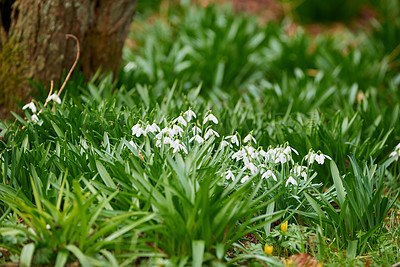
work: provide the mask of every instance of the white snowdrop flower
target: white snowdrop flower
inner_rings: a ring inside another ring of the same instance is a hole
[[[178,151],[183,151],[187,154],[188,153],[185,145],[178,139],[170,143],[170,145],[173,149],[173,153],[180,152]]]
[[[145,129],[144,132],[146,136],[149,132],[154,133],[157,131],[157,128],[152,125],[150,125],[148,124]]]
[[[244,183],[248,181],[249,179],[250,181],[250,177],[248,175],[244,176],[241,180],[241,183]]]
[[[319,152],[318,154],[312,151],[310,151],[308,155],[305,156],[305,159],[308,160],[308,163],[311,164],[315,161],[317,161],[317,163],[321,165],[325,163],[324,162],[325,158],[331,160],[332,160],[332,158],[326,155]]]
[[[155,137],[156,139],[161,140],[163,135],[161,132],[155,135]]]
[[[175,133],[176,132],[172,129],[168,127],[166,127],[162,129],[161,132],[161,133],[166,134],[171,138],[174,137]],[[179,125],[178,127],[180,128]]]
[[[46,229],[49,230],[51,229],[51,226],[48,224],[46,224]]]
[[[174,135],[180,134],[178,135],[182,136],[183,132],[184,132],[182,128],[181,127],[177,125],[173,125],[172,131]]]
[[[32,113],[36,113],[37,110],[35,104],[32,102],[29,103],[25,105],[24,105],[22,109],[24,110],[28,108],[31,109]]]
[[[267,178],[272,177],[274,181],[277,181],[277,179],[275,175],[271,170],[267,170],[262,176],[262,178],[269,179]]]
[[[218,120],[214,115],[210,113],[209,115],[204,118],[203,123],[204,124],[208,122],[208,121],[212,121],[216,124],[218,124]]]
[[[281,153],[275,158],[275,162],[276,164],[279,163],[283,164],[287,162],[288,160],[287,156],[288,158],[288,156],[283,153]]]
[[[250,162],[247,156],[245,155],[244,154],[243,159],[244,165],[246,166],[250,164]]]
[[[132,141],[129,142],[129,143],[133,148],[137,149],[137,145]]]
[[[225,176],[226,180],[228,180],[232,179],[232,181],[235,181],[235,177],[232,171],[230,170],[229,170],[225,172]]]
[[[294,185],[298,185],[297,181],[291,176],[290,175],[285,185],[285,187],[287,187],[289,183]]]
[[[193,128],[192,126],[192,131],[194,135],[201,133],[202,133],[202,131],[199,127],[195,126]]]
[[[231,144],[226,141],[224,139],[221,143],[221,147],[223,148],[227,146],[230,146],[232,149],[232,145],[229,145]]]
[[[299,154],[296,150],[289,146],[288,146],[284,149],[283,153],[286,153],[284,154],[289,155],[290,151],[292,151],[296,154],[299,155]]]
[[[226,136],[225,139],[230,139],[231,143],[236,144],[236,146],[239,146],[239,142],[237,137],[236,135],[232,135],[230,136]]]
[[[315,158],[317,154],[311,151],[305,156],[305,160],[307,160],[309,164],[313,164],[313,163],[315,160]]]
[[[240,150],[236,152],[232,155],[232,159],[236,159],[236,161],[241,160],[244,156],[244,151],[242,150]]]
[[[173,123],[177,123],[177,122],[182,125],[186,127],[187,125],[187,123],[185,119],[181,116],[180,116],[174,120]]]
[[[210,136],[214,136],[214,135],[218,137],[219,137],[219,134],[215,131],[211,129],[208,129],[204,136],[204,139],[207,140]]]
[[[246,166],[242,169],[244,170],[249,169],[252,175],[256,175],[258,172],[258,168],[253,164],[255,163],[249,162],[249,163],[244,165]]]
[[[324,159],[326,158],[330,160],[332,159],[328,156],[321,153],[319,155],[318,153],[315,157],[315,162],[316,160],[318,164],[323,165],[324,163]]]
[[[39,119],[37,115],[35,114],[34,113],[31,117],[32,121],[36,123],[39,122]]]
[[[153,130],[154,128],[153,133],[156,132],[160,132],[160,130],[159,126],[155,123],[154,122],[151,126]]]
[[[245,146],[244,148],[246,149],[247,153],[250,157],[254,159],[258,158],[258,153],[256,149],[254,147],[250,146]]]
[[[61,100],[57,94],[53,94],[47,98],[47,102],[51,101],[55,101],[59,104],[61,104]]]
[[[164,138],[163,141],[164,144],[169,144],[173,143],[173,142],[171,138],[167,136],[167,137]]]
[[[198,142],[200,144],[201,144],[205,141],[204,140],[200,135],[196,135],[190,139],[189,142],[190,143],[194,140]]]
[[[265,158],[268,156],[267,152],[265,152],[262,148],[259,152],[259,154]]]
[[[135,125],[132,128],[132,135],[134,136],[139,137],[144,133],[142,128],[140,124],[139,123]]]
[[[389,157],[400,157],[400,143],[395,147],[394,151],[389,154]]]
[[[159,147],[161,147],[162,143],[162,142],[159,138],[156,142],[156,146]]]
[[[304,178],[305,181],[307,178],[307,167],[305,166],[295,166],[290,172],[297,176],[300,176]]]
[[[190,109],[188,110],[185,112],[184,111],[184,116],[186,116],[187,121],[190,122],[194,116],[194,118],[197,118],[196,114]]]
[[[256,145],[256,140],[251,134],[250,132],[244,139],[243,142],[245,143],[249,143],[247,142],[253,141]]]

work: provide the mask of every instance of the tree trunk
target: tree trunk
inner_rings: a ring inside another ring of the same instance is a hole
[[[88,78],[93,75],[100,66],[102,70],[115,72],[120,64],[123,45],[128,33],[135,9],[136,0],[0,0],[1,17],[0,24],[0,106],[9,108],[12,104],[10,92],[16,93],[16,97],[27,96],[28,92],[26,78],[30,78],[34,80],[40,80],[47,85],[50,80],[59,81],[63,70],[70,68],[76,56],[76,45],[73,39],[66,39],[66,34],[73,34],[78,38],[81,48],[81,68]]]

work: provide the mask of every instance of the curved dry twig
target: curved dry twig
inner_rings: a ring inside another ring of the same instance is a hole
[[[73,65],[72,66],[64,82],[57,95],[59,97],[64,88],[72,73],[74,69],[75,68],[80,56],[80,46],[78,38],[75,35],[71,34],[66,34],[66,38],[72,38],[76,41],[77,49],[77,53],[76,58]]]

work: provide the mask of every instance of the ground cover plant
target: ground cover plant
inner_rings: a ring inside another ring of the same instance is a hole
[[[16,120],[0,123],[0,193],[0,262],[5,265],[16,263],[26,266],[68,265],[97,266],[204,266],[246,265],[255,266],[332,266],[344,265],[388,266],[400,262],[399,160],[400,156],[399,105],[400,75],[398,65],[399,49],[394,37],[399,29],[399,6],[393,1],[381,1],[380,11],[392,19],[390,23],[383,18],[374,22],[371,32],[344,31],[333,35],[312,36],[300,26],[294,35],[287,34],[285,21],[260,24],[254,16],[236,13],[228,6],[213,5],[204,8],[184,2],[162,11],[155,20],[149,21],[143,11],[130,40],[135,46],[124,50],[124,61],[118,76],[99,74],[88,83],[78,71],[72,75],[60,97],[55,94],[48,96],[48,87],[39,84],[31,103],[21,106],[25,116],[14,115]]]

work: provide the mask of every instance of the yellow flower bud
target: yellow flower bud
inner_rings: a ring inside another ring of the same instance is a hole
[[[294,263],[292,259],[284,259],[283,262],[286,267],[291,267]]]
[[[264,248],[264,252],[269,255],[272,255],[273,251],[273,246],[269,246],[268,244],[265,244]]]
[[[288,228],[288,221],[284,222],[286,223],[281,224],[281,231],[286,232]]]

